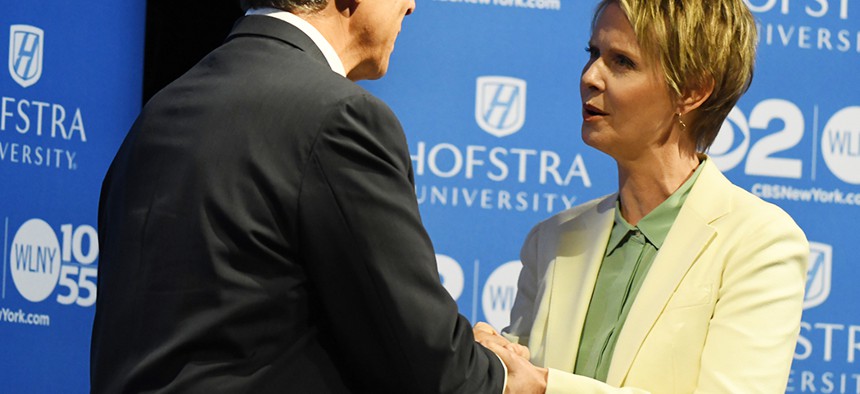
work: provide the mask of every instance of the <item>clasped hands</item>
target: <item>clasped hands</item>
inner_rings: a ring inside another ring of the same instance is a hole
[[[479,322],[473,328],[475,340],[485,347],[494,352],[505,364],[508,372],[505,393],[532,393],[541,394],[545,393],[548,374],[548,369],[533,366],[529,360],[530,356],[529,348],[509,341],[501,335],[487,323]]]

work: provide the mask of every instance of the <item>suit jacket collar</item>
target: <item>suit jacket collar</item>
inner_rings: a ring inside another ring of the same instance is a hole
[[[723,198],[725,189],[733,186],[720,172],[710,160],[706,160],[701,174],[678,215],[635,300],[619,337],[607,378],[607,384],[621,386],[642,343],[688,270],[706,248],[717,232],[710,224],[730,211],[731,202]],[[617,195],[613,194],[607,197],[593,209],[585,212],[576,220],[565,223],[561,229],[554,271],[551,280],[550,311],[547,323],[546,364],[565,371],[573,371],[587,309],[612,226]]]
[[[225,41],[226,42],[238,37],[249,36],[265,37],[279,40],[304,52],[314,59],[318,61],[328,68],[329,66],[322,52],[313,41],[313,40],[295,26],[275,18],[263,15],[250,15],[239,18],[235,23],[231,32]]]

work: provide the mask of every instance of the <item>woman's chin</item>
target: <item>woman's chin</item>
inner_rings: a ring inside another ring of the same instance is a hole
[[[601,137],[599,133],[591,128],[583,125],[581,136],[583,142],[587,145],[591,147],[602,151],[601,147]]]

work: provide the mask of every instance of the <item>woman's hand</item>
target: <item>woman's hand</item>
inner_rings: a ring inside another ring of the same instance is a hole
[[[528,360],[530,359],[530,353],[527,347],[509,341],[503,337],[494,329],[488,324],[484,322],[479,322],[474,326],[473,331],[476,341],[486,347],[491,349],[489,344],[493,343],[512,352],[518,356]]]

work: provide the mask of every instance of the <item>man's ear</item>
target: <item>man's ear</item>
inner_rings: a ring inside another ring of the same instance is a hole
[[[359,3],[363,0],[331,0],[335,2],[336,8],[340,13],[346,12],[350,15],[354,14],[355,11]]]
[[[713,92],[714,88],[714,79],[710,77],[705,78],[694,86],[688,87],[678,101],[678,105],[677,109],[679,114],[683,115],[698,109],[704,102],[708,100]]]

